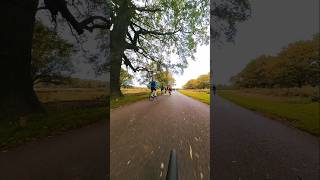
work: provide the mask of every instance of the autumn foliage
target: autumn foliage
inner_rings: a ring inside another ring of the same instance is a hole
[[[290,44],[284,48],[275,56],[262,55],[254,59],[239,73],[231,78],[231,82],[236,86],[246,88],[268,88],[281,87],[286,88],[293,87],[312,86],[314,87],[320,85],[320,69],[319,46],[319,34],[316,34],[312,40],[300,41],[295,42]]]

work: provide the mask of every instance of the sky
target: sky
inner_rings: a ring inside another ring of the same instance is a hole
[[[185,83],[189,80],[191,79],[195,79],[199,76],[207,73],[210,72],[210,45],[204,45],[198,47],[196,52],[195,55],[195,60],[189,60],[188,63],[189,61],[188,67],[184,70],[183,74],[173,74],[174,79],[175,77],[176,83],[175,88],[182,88]],[[141,85],[138,81],[134,79],[133,81],[133,85],[139,87],[145,87],[145,85]],[[179,61],[174,58],[178,58],[178,56],[171,56],[173,62]],[[130,73],[132,73],[131,70]]]
[[[182,75],[178,74],[174,74],[174,77],[176,81],[176,87],[178,88],[182,88],[182,87],[187,81],[191,79],[195,79],[199,76],[207,73],[210,72],[210,45],[205,45],[207,46],[199,46],[195,55],[195,61],[189,61],[189,64],[187,68],[185,69],[183,74]]]
[[[242,70],[249,61],[262,54],[274,55],[289,43],[299,40],[304,40],[311,39],[314,34],[319,31],[319,0],[278,0],[256,1],[250,0],[253,12],[251,18],[247,21],[238,25],[238,32],[235,40],[235,44],[224,44],[219,47],[213,47],[212,64],[213,77],[215,84],[227,84],[231,76],[235,75]]]

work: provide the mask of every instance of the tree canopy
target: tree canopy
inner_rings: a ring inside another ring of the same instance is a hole
[[[134,71],[145,70],[146,66],[151,62],[158,62],[164,66],[176,69],[177,68],[186,68],[188,56],[192,58],[198,44],[208,43],[209,11],[209,0],[200,1],[172,0],[174,1],[162,0],[141,1],[137,0],[121,0],[119,1],[113,1],[112,5],[113,13],[113,22],[116,26],[117,23],[124,23],[126,19],[128,26],[126,27],[125,44],[125,48],[121,55],[124,64],[128,66]],[[120,19],[122,7],[128,14],[125,20]],[[170,56],[172,54],[177,54],[179,57],[178,62],[172,62]]]
[[[72,51],[73,45],[69,43],[65,40],[59,37],[56,32],[51,30],[43,25],[40,21],[35,24],[34,30],[32,48],[31,74],[32,79],[34,84],[43,83],[52,83],[57,84],[62,83],[70,76],[73,71],[73,66],[70,58]]]
[[[132,76],[129,72],[128,74],[128,71],[122,68],[121,67],[120,75],[120,79],[121,87],[130,87],[132,85],[133,75]]]
[[[291,43],[284,48],[275,56],[269,56],[263,55],[258,57],[254,59],[239,73],[230,79],[234,85],[241,87],[251,88],[258,87],[262,88],[283,87],[301,87],[305,85],[318,86],[320,83],[320,68],[319,45],[319,34],[316,34],[312,40],[299,41]]]
[[[207,74],[201,75],[196,79],[192,79],[187,82],[183,87],[183,88],[188,89],[209,89],[210,87],[210,75],[208,72]]]
[[[210,15],[219,23],[210,24],[217,27],[211,29],[211,35],[218,39],[224,34],[229,41],[234,37],[236,30],[236,23],[243,21],[249,17],[250,13],[250,6],[247,0],[239,0],[221,1],[213,2],[211,13],[210,11],[209,0],[200,1],[194,0],[152,0],[148,1],[136,0],[112,0],[110,6],[112,11],[111,20],[112,18],[111,41],[111,89],[114,94],[119,93],[118,84],[118,73],[120,73],[120,67],[122,63],[131,68],[134,72],[146,70],[147,66],[152,62],[156,62],[174,72],[182,72],[188,65],[188,61],[193,59],[198,45],[209,43],[209,24]],[[172,58],[173,54],[176,58]]]

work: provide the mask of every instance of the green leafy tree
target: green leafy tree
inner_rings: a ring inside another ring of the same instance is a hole
[[[192,79],[188,81],[183,87],[183,88],[188,89],[196,89],[197,85],[198,85],[198,81],[196,79]]]
[[[271,81],[270,77],[266,68],[267,63],[273,59],[273,57],[271,56],[262,55],[253,60],[247,64],[245,68],[235,77],[232,78],[232,81],[238,86],[250,88],[257,87],[266,87],[270,86],[270,81]]]
[[[95,14],[97,8],[105,6],[106,2],[104,1],[78,0],[28,0],[22,1],[12,0],[6,0],[1,3],[0,11],[1,13],[0,19],[3,27],[0,31],[0,38],[3,45],[0,48],[0,57],[1,61],[0,70],[0,79],[2,86],[0,93],[0,115],[24,114],[34,112],[45,112],[35,93],[31,74],[32,50],[32,41],[37,12],[41,10],[49,11],[54,24],[63,21],[68,23],[73,31],[80,35],[87,31],[91,32],[95,29],[109,29],[111,22],[108,16]]]
[[[208,73],[209,74],[201,75],[197,78],[198,83],[197,88],[200,89],[206,89],[210,88],[210,74]]]
[[[63,83],[70,78],[71,73],[73,72],[73,68],[72,63],[70,59],[72,52],[73,45],[69,43],[65,40],[60,38],[57,33],[49,29],[39,22],[37,22],[34,28],[34,32],[32,48],[31,76],[34,85],[41,83],[47,83],[59,84]]]
[[[261,88],[284,87],[301,87],[306,85],[317,86],[319,85],[320,74],[319,41],[319,36],[317,33],[312,40],[303,41],[299,41],[291,43],[286,47],[281,50],[276,56],[269,56],[263,55],[258,57],[254,59],[239,73],[231,78],[231,82],[238,87],[253,88],[257,87]]]
[[[206,89],[210,88],[210,75],[208,72],[207,74],[201,75],[196,79],[192,79],[187,82],[183,87],[183,88],[188,89]]]
[[[161,71],[157,73],[156,72],[155,78],[156,80],[159,84],[159,86],[163,85],[162,86],[174,85],[176,80],[174,78],[171,72],[167,70],[165,71]]]
[[[133,77],[133,75],[129,74],[128,71],[124,70],[126,69],[121,68],[120,77],[121,87],[126,87],[124,88],[129,87],[130,87],[132,83]]]
[[[209,0],[200,1],[192,0],[153,0],[149,1],[131,0],[113,0],[110,6],[112,10],[112,17],[113,28],[111,32],[111,93],[115,96],[121,96],[119,81],[119,76],[122,62],[134,71],[139,71],[146,70],[146,66],[152,61],[157,62],[171,69],[171,71],[181,71],[187,67],[189,58],[194,58],[194,54],[198,45],[208,43],[209,39],[208,35],[209,19]],[[247,0],[232,0],[227,3],[225,1],[217,2],[211,12],[211,16],[216,18],[225,23],[225,27],[215,28],[215,37],[218,37],[217,33],[223,33],[229,38],[233,37],[235,32],[235,22],[246,20],[250,7]],[[170,54],[175,54],[179,57],[178,61],[172,62]]]

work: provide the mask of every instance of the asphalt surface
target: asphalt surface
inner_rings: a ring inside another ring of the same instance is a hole
[[[175,93],[171,96],[162,96],[153,101],[144,100],[133,104],[120,107],[111,111],[110,130],[110,166],[111,180],[142,180],[165,179],[167,165],[171,149],[176,149],[177,153],[180,179],[184,180],[195,179],[209,179],[210,167],[210,147],[209,140],[213,148],[213,179],[219,180],[318,180],[320,167],[319,162],[319,138],[294,128],[288,126],[276,120],[269,119],[255,112],[243,108],[223,99],[216,97],[213,104],[214,112],[210,122],[210,113],[209,106],[178,93]],[[106,179],[107,160],[107,125],[102,122],[90,126],[71,131],[61,135],[26,144],[5,152],[0,152],[0,180],[6,180],[83,180],[102,180]],[[210,126],[213,133],[209,139]]]
[[[4,152],[0,152],[0,180],[105,180],[106,178],[107,161],[106,130],[106,122],[102,122],[75,130],[68,131],[64,134],[41,140],[37,142],[28,143],[17,148]]]
[[[286,125],[276,120],[266,118],[259,114],[236,105],[219,97],[216,97],[213,105],[214,109],[213,118],[213,132],[211,140],[213,149],[213,176],[215,180],[310,180],[319,180],[319,172],[320,168],[319,163],[319,138]]]
[[[209,153],[210,143],[209,138],[210,132],[209,128],[210,112],[209,106],[178,93],[173,93],[171,96],[163,95],[154,101],[145,100],[129,105],[124,106],[111,111],[110,127],[111,131],[110,168],[111,180],[146,180],[165,179],[170,152],[170,150],[175,149],[177,153],[179,176],[181,180],[194,180],[209,179],[210,159],[210,151]]]

